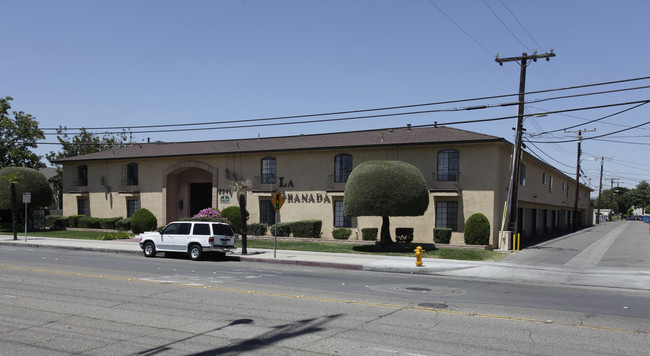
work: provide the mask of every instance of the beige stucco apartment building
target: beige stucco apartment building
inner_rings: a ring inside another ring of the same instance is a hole
[[[370,160],[399,160],[413,164],[420,169],[428,184],[430,201],[429,208],[422,217],[391,217],[391,229],[398,227],[414,227],[414,242],[432,243],[434,227],[453,227],[452,243],[463,244],[463,224],[473,213],[483,213],[488,217],[492,230],[491,243],[497,247],[510,176],[513,145],[502,138],[447,127],[407,128],[268,138],[174,143],[154,142],[59,160],[64,172],[63,215],[82,214],[97,217],[127,217],[139,208],[147,208],[157,217],[159,225],[194,214],[203,208],[210,207],[220,210],[229,206],[239,206],[231,187],[233,180],[248,178],[254,183],[247,195],[247,208],[250,213],[250,222],[274,223],[275,213],[270,201],[276,189],[282,193],[285,202],[279,213],[279,221],[286,222],[309,219],[323,220],[323,239],[332,239],[332,230],[338,227],[352,228],[352,239],[361,239],[361,228],[381,226],[381,217],[348,218],[343,215],[343,202],[345,183],[351,170],[360,163]],[[572,220],[576,187],[575,180],[524,152],[518,195],[518,229],[525,236],[539,235],[569,228]],[[578,216],[581,225],[591,224],[590,189],[580,184]]]

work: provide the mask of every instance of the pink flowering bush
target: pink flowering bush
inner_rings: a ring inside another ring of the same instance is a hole
[[[210,208],[205,208],[197,213],[197,214],[192,217],[195,218],[207,218],[222,219],[222,218],[221,214],[217,210]]]

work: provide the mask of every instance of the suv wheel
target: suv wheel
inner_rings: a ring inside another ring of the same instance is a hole
[[[199,245],[195,244],[190,246],[188,252],[190,259],[194,260],[195,261],[199,260],[202,258],[203,252],[202,247]]]
[[[156,251],[154,243],[150,241],[146,242],[145,242],[143,246],[143,252],[145,257],[153,257],[156,255]]]

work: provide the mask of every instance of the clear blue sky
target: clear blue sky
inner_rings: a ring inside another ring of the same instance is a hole
[[[118,127],[241,120],[427,103],[517,93],[520,67],[514,62],[498,66],[494,56],[511,57],[537,49],[540,54],[554,49],[557,57],[528,65],[526,90],[535,91],[650,76],[649,1],[384,0],[314,0],[130,1],[0,0],[2,44],[0,96],[13,96],[12,108],[33,114],[43,129],[59,127]],[[135,133],[136,140],[184,141],[294,135],[441,123],[516,115],[516,106],[478,110],[437,112],[377,118],[293,125],[162,133]],[[632,187],[642,180],[650,180],[650,124],[601,138],[583,141],[583,169],[597,195],[600,163],[592,158],[606,156],[604,184],[608,189],[612,178],[619,178],[618,185]],[[650,104],[590,124],[584,123],[632,107],[628,105],[585,111],[577,111],[525,119],[528,140],[540,142],[574,140],[577,133],[528,136],[582,124],[570,130],[597,129],[583,137],[604,135],[650,121]],[[559,96],[650,85],[650,79],[620,84],[528,95],[527,114],[650,99],[650,90],[642,89],[610,94],[541,101]],[[527,144],[527,150],[573,177],[575,173],[577,142]],[[515,119],[450,126],[514,140]],[[458,108],[514,102],[516,97],[389,111],[393,112]],[[42,154],[60,147],[42,144],[37,152]],[[56,142],[55,135],[48,135],[46,142]]]

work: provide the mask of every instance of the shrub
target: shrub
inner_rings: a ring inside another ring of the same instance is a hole
[[[272,235],[276,236],[286,237],[290,236],[291,232],[291,223],[278,223],[277,226],[277,236],[276,234],[276,225],[270,225],[270,230]]]
[[[100,227],[100,219],[91,217],[83,216],[77,222],[77,227],[82,228],[86,228],[99,229]]]
[[[112,218],[104,218],[100,219],[100,227],[103,229],[116,229],[116,225],[115,227],[116,222],[123,219],[122,217],[114,217]]]
[[[220,219],[222,218],[221,214],[217,210],[210,208],[205,208],[200,211],[195,215],[192,217],[197,218],[215,218]]]
[[[126,239],[131,237],[131,235],[127,233],[123,232],[111,232],[109,233],[105,233],[100,235],[97,239],[100,240],[109,240]]]
[[[50,230],[54,231],[61,230],[65,230],[68,225],[68,217],[55,215],[48,215],[50,216],[46,216],[46,225],[49,226]]]
[[[154,231],[157,227],[157,220],[155,216],[150,211],[145,208],[141,208],[136,211],[131,218],[131,229],[133,233],[138,234],[147,231]]]
[[[294,237],[319,238],[321,237],[322,221],[320,220],[304,220],[300,221],[294,222],[290,224],[290,230]]]
[[[377,239],[378,232],[378,228],[364,228],[360,231],[362,231],[362,240],[369,241],[376,241]]]
[[[131,230],[131,226],[130,223],[131,219],[129,218],[124,218],[126,219],[118,220],[115,224],[115,228],[119,231],[126,231]]]
[[[451,239],[452,232],[452,228],[435,228],[433,229],[434,243],[436,243],[449,244]]]
[[[249,235],[258,236],[264,236],[266,233],[268,229],[268,225],[261,223],[252,223],[247,225],[247,232]]]
[[[395,231],[396,241],[399,243],[411,243],[414,237],[414,228],[396,228]]]
[[[81,227],[79,225],[79,220],[86,216],[84,215],[74,215],[68,217],[68,227],[75,228]]]
[[[332,232],[333,238],[336,239],[341,240],[345,240],[349,238],[352,232],[352,230],[350,229],[344,228],[340,228],[338,229],[334,229]]]
[[[471,245],[485,245],[489,244],[490,229],[490,225],[488,220],[486,216],[480,213],[476,213],[469,217],[465,224],[464,229],[464,239],[466,244]]]
[[[224,208],[221,213],[221,216],[228,221],[232,228],[235,233],[241,233],[241,219],[240,208],[237,206],[229,206],[231,207]],[[249,216],[249,211],[245,212],[247,220]]]

